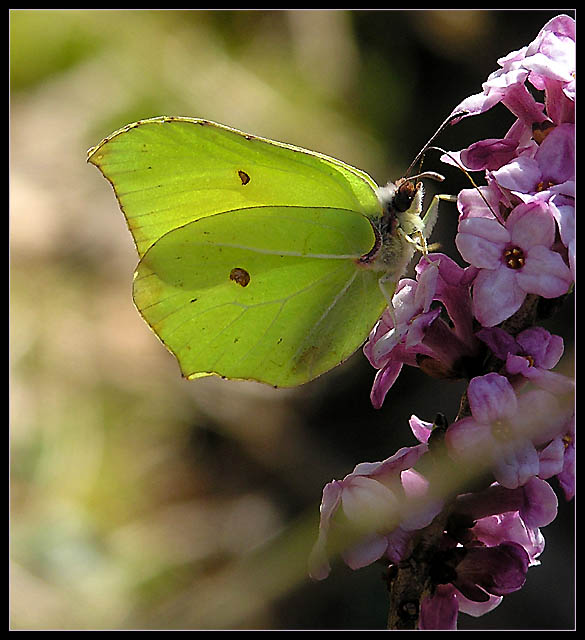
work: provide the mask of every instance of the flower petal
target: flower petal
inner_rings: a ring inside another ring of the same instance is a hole
[[[445,435],[445,441],[449,450],[457,456],[464,456],[477,457],[481,451],[485,457],[491,450],[491,437],[489,425],[482,424],[471,418],[463,418],[450,425]]]
[[[397,511],[398,501],[393,492],[377,480],[364,476],[354,476],[349,483],[344,484],[342,499],[343,511],[350,521],[361,530],[368,532],[384,532],[391,531],[398,523],[398,515]]]
[[[414,435],[420,443],[424,443],[426,444],[430,436],[433,427],[432,423],[424,421],[420,419],[416,416],[412,415],[409,421],[409,424]]]
[[[498,606],[502,602],[503,598],[502,596],[491,595],[487,601],[483,602],[476,602],[468,599],[462,594],[458,593],[457,598],[459,605],[459,610],[463,613],[465,613],[474,617],[479,617],[492,610]]]
[[[469,402],[474,419],[483,424],[487,424],[504,419],[513,419],[517,409],[517,399],[511,384],[505,377],[495,373],[490,373],[483,376],[473,378],[470,382],[468,389]]]
[[[574,177],[575,169],[575,124],[565,123],[556,127],[549,133],[540,146],[535,155],[535,159],[542,168],[542,179],[556,184],[560,184]]]
[[[541,245],[537,245],[528,250],[526,254],[524,267],[517,272],[516,279],[518,286],[527,293],[533,293],[546,298],[553,298],[561,296],[567,292],[572,283],[572,277],[571,272],[559,254]]]
[[[419,630],[457,630],[458,604],[454,588],[450,585],[438,585],[433,595],[424,599],[421,603],[421,607],[418,626]]]
[[[495,219],[470,217],[460,221],[456,238],[456,245],[463,258],[469,263],[477,267],[491,269],[497,268],[501,262],[502,250],[510,240],[510,232]]]
[[[386,551],[388,545],[385,537],[380,535],[372,534],[372,535],[360,542],[360,543],[345,550],[341,554],[343,559],[352,570],[356,570],[362,568],[371,564],[383,556]]]
[[[532,356],[536,366],[551,369],[557,364],[563,354],[564,348],[563,339],[559,336],[552,334],[542,327],[532,327],[523,331],[517,335],[516,339],[525,354]]]
[[[503,265],[499,268],[494,270],[481,270],[475,278],[473,290],[473,314],[484,327],[491,327],[497,325],[511,316],[520,308],[526,296],[526,290],[517,283],[517,272]]]
[[[457,208],[461,215],[461,218],[472,217],[484,217],[493,219],[499,207],[499,195],[496,189],[484,186],[481,186],[476,189],[464,189],[459,192],[457,203]]]
[[[511,235],[511,243],[522,248],[525,252],[530,248],[536,245],[542,245],[548,248],[552,245],[555,235],[555,222],[552,213],[546,204],[539,202],[532,202],[518,205],[511,213],[507,221],[506,225]]]
[[[541,178],[541,170],[537,162],[532,158],[525,155],[521,155],[512,160],[508,163],[497,170],[493,172],[493,177],[500,186],[510,190],[525,193],[533,192]]]
[[[556,518],[558,507],[558,501],[554,491],[548,482],[537,477],[532,477],[523,488],[524,492],[524,503],[519,512],[520,516],[528,527],[539,528],[551,523]]]
[[[465,166],[471,170],[476,171],[485,169],[490,170],[496,170],[508,162],[516,155],[517,141],[506,139],[485,139],[472,144],[466,149],[461,152],[461,159]]]
[[[539,478],[546,479],[561,473],[564,465],[564,457],[565,449],[564,444],[561,438],[556,438],[546,447],[539,454],[540,469],[539,470]]]
[[[500,451],[494,472],[494,476],[501,485],[507,488],[512,489],[522,486],[531,478],[539,473],[539,462],[538,455],[534,446],[529,440],[522,440]]]
[[[389,361],[385,366],[376,373],[370,396],[373,407],[377,409],[381,408],[383,404],[385,396],[396,380],[402,369],[403,363],[398,361]]]

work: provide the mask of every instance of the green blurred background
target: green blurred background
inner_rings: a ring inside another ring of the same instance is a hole
[[[380,183],[399,176],[435,129],[461,99],[478,91],[499,57],[528,44],[553,13],[544,11],[69,11],[11,10],[10,15],[10,227],[11,397],[10,628],[22,629],[384,629],[388,602],[380,565],[353,572],[338,562],[328,580],[315,584],[306,577],[305,560],[317,533],[318,508],[324,483],[348,474],[357,462],[385,459],[401,446],[416,444],[406,424],[411,412],[431,421],[438,410],[454,418],[462,385],[428,381],[418,370],[405,370],[380,412],[371,409],[368,396],[374,373],[361,353],[333,372],[297,390],[279,391],[260,385],[208,379],[188,383],[180,378],[178,366],[146,327],[131,303],[131,280],[137,257],[109,185],[85,160],[86,150],[125,123],[161,114],[203,117],[260,135],[327,153],[365,170]],[[571,628],[573,623],[572,506],[561,501],[559,518],[543,531],[548,543],[540,567],[530,569],[526,589],[507,597],[495,612],[478,620],[461,616],[460,628]],[[504,110],[497,110],[448,130],[439,141],[447,148],[459,149],[480,138],[503,135],[512,119]],[[457,214],[447,206],[435,236],[450,252]],[[435,155],[426,167],[447,172],[446,190],[452,193],[467,185],[459,174],[440,165]],[[557,315],[552,328],[564,334],[570,351],[572,309]]]

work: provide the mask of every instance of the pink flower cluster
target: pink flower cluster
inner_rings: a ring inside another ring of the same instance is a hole
[[[464,150],[444,154],[443,160],[484,174],[486,186],[464,190],[458,195],[459,225],[455,243],[467,267],[438,252],[422,256],[416,268],[416,279],[401,279],[393,299],[393,313],[386,312],[371,333],[363,351],[377,371],[371,394],[373,406],[379,409],[404,365],[415,366],[436,377],[470,379],[467,394],[471,414],[442,429],[412,417],[410,426],[420,444],[404,448],[380,463],[361,463],[341,481],[334,480],[324,488],[319,536],[311,557],[310,572],[316,580],[328,576],[332,540],[345,532],[350,542],[338,550],[353,570],[379,560],[393,566],[407,558],[413,536],[431,523],[446,505],[420,471],[433,453],[432,438],[442,441],[451,460],[462,468],[476,468],[492,475],[484,490],[461,494],[450,503],[449,522],[439,538],[431,569],[432,593],[420,604],[419,629],[456,629],[458,611],[478,616],[494,608],[506,593],[522,588],[528,567],[536,563],[545,543],[539,529],[555,519],[558,500],[548,481],[555,476],[567,500],[574,496],[574,438],[573,381],[553,370],[563,354],[563,339],[535,325],[513,335],[506,330],[506,321],[521,309],[529,293],[546,299],[563,297],[573,287],[575,268],[575,22],[563,14],[548,22],[530,45],[499,60],[500,68],[489,76],[481,92],[466,99],[452,111],[460,118],[480,114],[501,102],[516,118],[504,137],[478,141]],[[501,364],[497,370],[481,370],[487,356]]]
[[[482,113],[501,101],[517,118],[503,139],[480,140],[461,152],[445,155],[445,162],[457,162],[471,171],[485,171],[487,186],[462,191],[458,198],[460,220],[456,244],[463,258],[479,270],[473,284],[473,315],[484,326],[495,326],[511,316],[520,308],[527,294],[532,293],[549,299],[564,295],[573,283],[575,258],[575,22],[568,16],[559,16],[548,22],[530,45],[499,60],[501,69],[491,74],[483,86],[483,92],[465,99],[453,112],[468,116]],[[537,102],[527,87],[527,83],[544,93],[544,104]]]

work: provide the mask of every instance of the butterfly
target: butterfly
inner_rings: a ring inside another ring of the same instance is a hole
[[[177,357],[183,376],[189,379],[215,374],[231,379],[255,380],[278,387],[292,387],[308,382],[348,359],[363,343],[391,299],[397,283],[417,249],[424,249],[436,217],[436,201],[422,218],[423,185],[406,178],[380,188],[368,174],[341,161],[316,152],[255,136],[203,119],[163,116],[134,122],[111,134],[88,152],[88,161],[99,169],[112,186],[135,243],[139,259],[133,282],[133,296],[136,308],[165,346]]]

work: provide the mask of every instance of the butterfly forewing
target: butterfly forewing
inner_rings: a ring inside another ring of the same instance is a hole
[[[256,137],[209,121],[185,118],[160,117],[135,123],[116,132],[90,150],[88,160],[99,168],[112,185],[128,223],[140,256],[165,233],[197,219],[218,213],[259,205],[326,206],[352,210],[368,216],[380,216],[380,206],[374,192],[376,185],[368,175],[335,159],[306,150]]]

